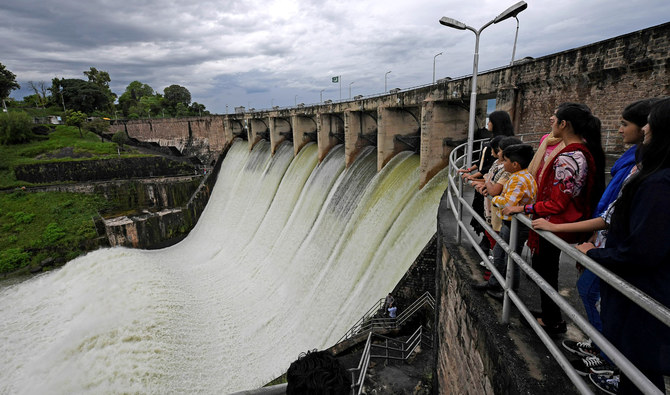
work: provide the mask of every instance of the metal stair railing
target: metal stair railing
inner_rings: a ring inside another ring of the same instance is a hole
[[[428,292],[426,292],[416,300],[396,318],[382,318],[374,316],[384,307],[384,299],[382,299],[376,304],[343,335],[337,342],[338,343],[351,338],[356,335],[361,333],[384,329],[393,329],[401,326],[421,308],[426,305],[434,309],[435,305],[435,298]]]
[[[338,344],[342,341],[350,338],[357,334],[362,332],[361,328],[362,328],[365,322],[371,319],[382,309],[383,309],[385,300],[384,297],[377,302],[356,322],[337,342]]]
[[[351,395],[360,395],[363,390],[366,374],[371,358],[384,358],[387,363],[389,359],[406,361],[416,350],[422,344],[432,348],[433,346],[433,337],[431,333],[425,333],[423,326],[419,326],[415,332],[404,342],[400,342],[400,347],[389,345],[389,342],[399,343],[397,340],[371,332],[369,332],[365,346],[359,362],[358,367],[349,369],[352,376],[352,380]],[[384,345],[371,343],[373,335],[384,340]],[[372,354],[372,347],[379,349],[384,349],[384,355],[376,355]],[[392,353],[401,354],[398,356],[391,355]]]
[[[428,292],[426,292],[416,300],[406,309],[398,315],[396,323],[397,326],[401,326],[410,318],[421,308],[426,305],[428,305],[434,309],[435,307],[435,300],[433,296]]]

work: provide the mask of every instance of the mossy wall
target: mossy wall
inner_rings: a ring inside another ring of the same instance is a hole
[[[110,245],[149,249],[163,248],[175,244],[184,238],[196,224],[209,199],[219,173],[222,161],[225,155],[221,155],[212,171],[207,174],[187,200],[182,206],[163,210],[158,212],[129,217],[121,217],[105,221],[106,232]],[[169,184],[166,189],[176,198],[182,199],[188,190],[189,185],[182,184],[178,185]],[[133,195],[139,199],[140,194]]]
[[[58,162],[49,162],[19,165],[14,168],[16,179],[34,183],[46,183],[55,182],[104,180],[186,175],[196,173],[195,167],[188,163],[169,159],[164,157],[139,157],[137,158],[124,158],[100,160],[93,160]]]

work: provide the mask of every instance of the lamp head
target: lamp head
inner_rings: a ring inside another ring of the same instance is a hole
[[[526,9],[528,5],[525,1],[520,1],[507,9],[497,16],[493,21],[494,24],[500,22],[504,20],[512,17],[516,17],[520,12]]]
[[[463,23],[459,21],[452,18],[444,17],[442,17],[439,21],[442,25],[453,28],[461,30],[465,30],[467,26]]]

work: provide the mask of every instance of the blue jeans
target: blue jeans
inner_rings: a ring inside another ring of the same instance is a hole
[[[588,319],[592,326],[596,328],[598,331],[602,332],[602,323],[599,312],[596,307],[597,304],[600,298],[600,279],[593,273],[587,269],[585,269],[578,279],[577,284],[578,292],[582,300]]]
[[[507,255],[499,244],[496,244],[493,250],[493,262],[495,267],[501,274],[505,275],[507,266]],[[518,226],[517,243],[514,250],[517,254],[521,254],[524,245],[528,237],[529,229],[520,224]],[[509,221],[503,221],[503,223],[499,235],[506,243],[509,243],[510,237],[510,230],[511,222]],[[520,272],[518,265],[514,265],[513,276],[513,289],[518,289],[519,286]],[[495,276],[491,275],[489,279],[489,284],[494,286],[499,284]]]

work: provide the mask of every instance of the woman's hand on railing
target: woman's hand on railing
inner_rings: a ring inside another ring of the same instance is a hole
[[[550,222],[543,218],[537,218],[539,219],[534,219],[532,222],[533,229],[544,230],[552,232],[556,232],[557,228],[558,227],[554,224],[550,223]]]
[[[596,248],[594,244],[589,242],[585,242],[587,243],[578,244],[576,247],[578,250],[585,254],[590,250]]]

